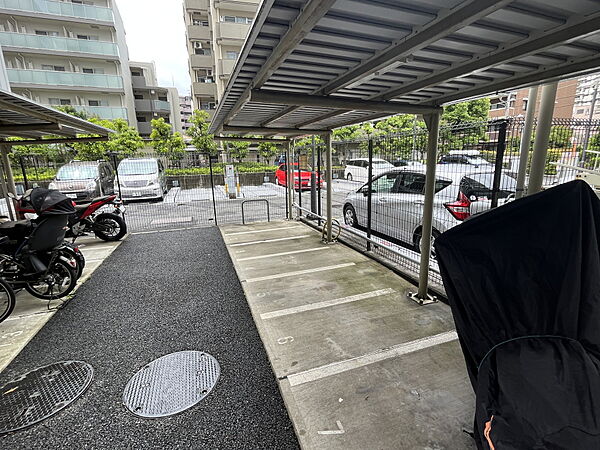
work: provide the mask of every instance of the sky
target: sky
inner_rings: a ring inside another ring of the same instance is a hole
[[[130,60],[142,62],[155,62],[160,87],[177,87],[180,95],[190,94],[190,78],[188,70],[188,59],[182,1],[178,0],[117,0],[117,5],[122,17],[125,27]]]

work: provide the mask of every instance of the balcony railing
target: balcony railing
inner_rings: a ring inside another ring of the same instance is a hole
[[[127,119],[127,109],[120,107],[94,106],[78,105],[69,105],[78,111],[86,113],[89,117],[97,117],[101,119],[107,119],[111,120],[118,119]],[[46,105],[54,107],[56,105]]]
[[[105,89],[123,89],[123,82],[122,77],[115,75],[91,74],[51,71],[37,70],[7,69],[9,81],[15,84],[29,84],[49,86],[59,86],[82,87]]]
[[[160,100],[154,100],[153,103],[153,107],[155,111],[169,111],[171,110],[171,106],[169,102],[168,101]]]
[[[107,56],[119,56],[118,46],[114,43],[100,41],[48,36],[41,36],[22,33],[0,32],[0,46],[22,48],[28,49],[73,52],[102,55]]]
[[[4,9],[27,12],[39,13],[94,20],[114,23],[114,18],[112,10],[110,8],[63,2],[44,0],[0,0],[0,9]]]
[[[211,40],[211,34],[210,27],[206,26],[190,25],[187,28],[188,39],[197,40]]]
[[[216,89],[216,84],[212,83],[194,82],[192,87],[194,95],[209,96],[215,97],[217,92]]]

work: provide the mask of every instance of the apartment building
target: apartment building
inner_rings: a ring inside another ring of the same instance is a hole
[[[7,69],[8,77],[12,91],[40,103],[53,106],[69,105],[90,115],[108,119],[125,118],[132,124],[136,123],[132,82],[128,63],[129,59],[123,23],[114,0],[67,0],[61,1],[39,0],[0,0],[0,41]]]
[[[194,108],[208,111],[211,120],[217,103],[223,94],[234,66],[255,16],[260,0],[184,0],[184,11],[189,59],[189,68],[192,81],[192,95]]]
[[[193,100],[191,96],[179,96],[179,102],[181,118],[181,124],[183,133],[187,133],[187,131],[192,125],[190,119],[193,113]]]
[[[151,120],[162,118],[171,125],[174,132],[182,132],[181,115],[179,107],[179,94],[176,88],[159,87],[156,72],[156,68],[154,62],[129,62],[131,76],[133,93],[135,104],[135,123],[140,134],[146,137],[150,135],[151,131]]]
[[[491,97],[491,103],[490,118],[495,119],[499,118],[524,116],[529,104],[529,89],[525,88]],[[573,109],[575,102],[575,98],[578,87],[578,79],[560,81],[558,85],[554,113],[554,118],[571,118],[573,115]],[[538,94],[536,106],[536,116],[540,105],[542,95]]]
[[[592,119],[596,120],[600,119],[600,73],[599,73],[580,78],[576,93],[573,114],[573,118],[584,119]],[[594,109],[593,114],[591,114],[592,108]]]

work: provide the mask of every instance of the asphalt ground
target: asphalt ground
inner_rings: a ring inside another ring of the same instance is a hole
[[[91,364],[95,371],[93,383],[87,392],[73,404],[53,417],[28,429],[0,438],[0,448],[12,449],[153,448],[252,449],[296,449],[298,444],[264,349],[253,321],[237,276],[217,227],[131,236],[98,268],[93,277],[78,290],[76,298],[55,315],[0,376],[0,386],[21,373],[61,360],[82,360]],[[195,407],[178,415],[160,419],[148,420],[134,417],[122,406],[122,394],[127,381],[144,365],[161,356],[181,350],[200,350],[213,355],[221,364],[221,377],[211,394]]]

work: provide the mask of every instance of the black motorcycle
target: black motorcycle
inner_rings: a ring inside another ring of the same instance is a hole
[[[0,225],[0,276],[15,289],[25,288],[30,294],[43,299],[53,299],[65,297],[71,293],[75,287],[78,276],[78,255],[73,256],[74,248],[63,245],[69,216],[75,212],[71,200],[59,192],[40,188],[35,188],[27,196],[39,218],[31,221],[8,222]]]

